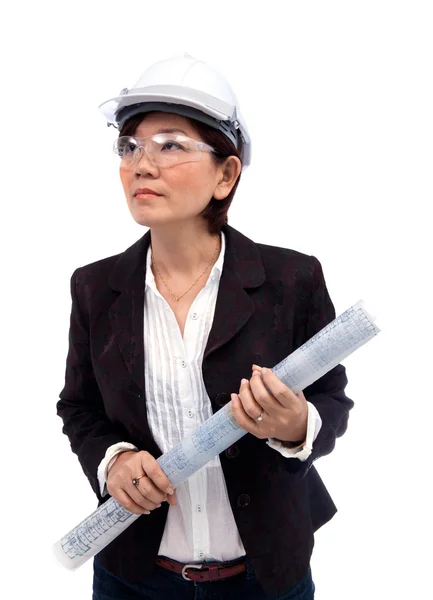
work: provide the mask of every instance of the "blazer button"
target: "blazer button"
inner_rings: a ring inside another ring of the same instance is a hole
[[[250,496],[247,494],[242,494],[238,497],[237,502],[237,506],[241,508],[243,508],[249,505],[250,503]]]
[[[215,403],[218,405],[216,406],[222,407],[229,402],[231,398],[230,394],[226,393],[218,393],[215,398]]]
[[[238,447],[235,443],[234,445],[228,447],[225,452],[226,456],[230,459],[237,458],[239,455],[240,451],[239,446]]]

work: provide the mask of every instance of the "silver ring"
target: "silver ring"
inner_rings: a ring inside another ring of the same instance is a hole
[[[132,479],[132,483],[136,488],[138,485],[138,483],[141,478],[145,476],[143,475],[140,476]]]
[[[256,421],[262,421],[263,419],[263,410],[258,417],[257,416]]]

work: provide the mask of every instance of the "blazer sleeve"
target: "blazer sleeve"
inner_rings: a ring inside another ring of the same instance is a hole
[[[108,418],[105,413],[103,401],[93,370],[90,350],[89,333],[80,306],[77,288],[77,274],[80,269],[76,269],[71,278],[71,291],[72,303],[69,334],[69,348],[66,361],[65,386],[59,394],[60,399],[57,403],[57,414],[63,421],[62,432],[68,436],[72,451],[77,455],[82,468],[99,500],[102,500],[97,474],[98,467],[104,457],[108,447],[125,440],[125,432],[120,432]]]
[[[338,364],[323,376],[303,390],[306,399],[314,405],[318,411],[322,420],[322,426],[314,443],[310,456],[304,461],[288,461],[282,457],[283,463],[288,470],[305,476],[315,460],[322,456],[329,454],[335,447],[336,439],[345,433],[348,423],[349,411],[354,407],[354,402],[345,393],[345,388],[348,382],[345,366]],[[322,329],[336,317],[335,309],[328,292],[321,265],[318,259],[312,255],[313,265],[312,287],[306,329],[306,341]]]

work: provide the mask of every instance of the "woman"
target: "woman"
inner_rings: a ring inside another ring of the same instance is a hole
[[[78,268],[71,277],[72,311],[65,383],[57,407],[66,433],[101,504],[111,496],[131,512],[143,515],[94,558],[93,600],[225,598],[311,600],[314,596],[310,562],[315,531],[336,513],[336,508],[311,462],[332,451],[336,438],[345,432],[352,401],[343,393],[348,380],[341,364],[296,395],[269,370],[336,317],[318,259],[292,250],[254,243],[227,224],[227,214],[243,170],[250,162],[250,139],[235,96],[224,77],[190,55],[153,64],[132,89],[101,105],[107,120],[120,129],[114,148],[120,159],[120,174],[129,209],[136,222],[150,229],[124,253]],[[231,399],[238,425],[250,433],[175,489],[155,461]]]

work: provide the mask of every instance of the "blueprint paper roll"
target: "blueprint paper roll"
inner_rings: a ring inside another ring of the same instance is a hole
[[[380,330],[374,323],[374,318],[366,309],[362,300],[360,300],[318,332],[304,344],[271,369],[295,394],[301,391],[324,375],[357,349],[375,336]],[[208,462],[248,433],[238,426],[232,414],[231,401],[172,449],[156,460],[174,487],[179,485]],[[147,516],[133,514],[120,505],[114,498],[110,498],[90,515],[53,545],[54,554],[60,563],[70,570],[74,570],[103,549],[138,518]]]

